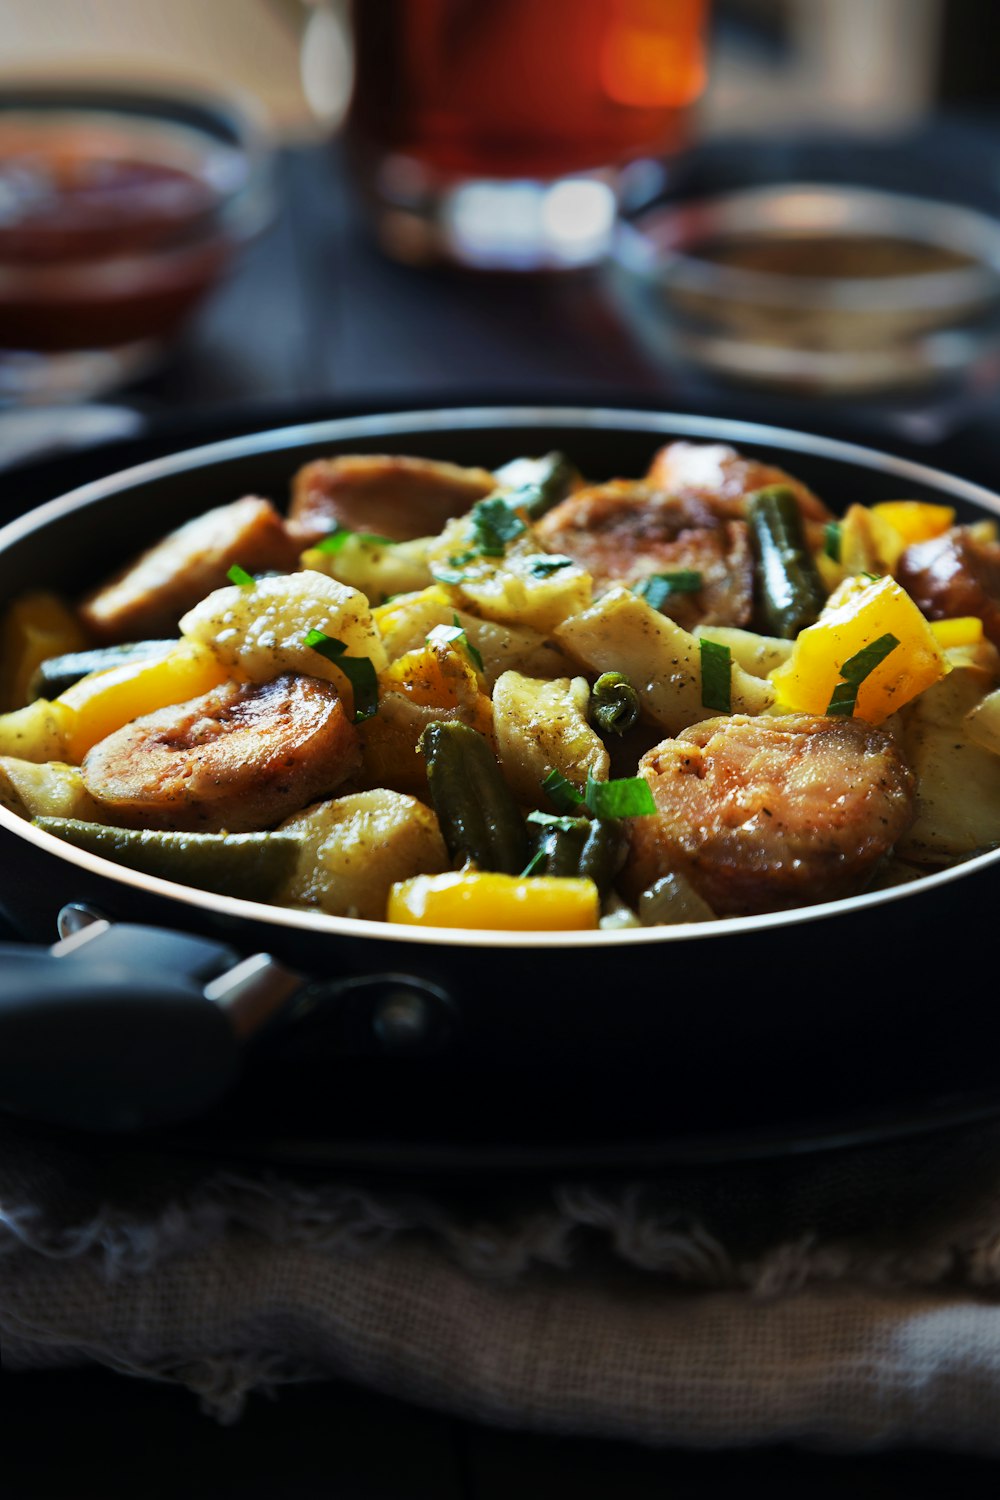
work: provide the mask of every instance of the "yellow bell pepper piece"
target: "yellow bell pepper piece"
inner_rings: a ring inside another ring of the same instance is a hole
[[[888,633],[900,642],[858,686],[855,715],[877,725],[948,672],[948,664],[932,629],[912,600],[890,577],[873,580],[849,579],[831,598],[816,624],[799,633],[791,659],[770,674],[782,710],[824,715],[841,680],[841,668],[847,661]]]
[[[207,647],[192,641],[183,641],[167,656],[145,662],[128,663],[86,676],[54,700],[73,712],[73,726],[67,737],[67,752],[70,759],[78,763],[90,748],[108,735],[140,716],[196,698],[222,683],[228,675],[215,654]]]
[[[405,620],[407,614],[415,607],[424,607],[447,610],[452,608],[450,596],[441,585],[433,584],[422,590],[404,595],[399,598],[378,606],[372,610],[372,618],[383,637],[390,636]]]
[[[931,539],[946,532],[955,523],[955,512],[954,507],[910,500],[880,502],[871,507],[872,514],[887,522],[898,533],[904,548],[913,544]]]
[[[854,504],[848,508],[841,523],[840,536],[840,563],[845,575],[855,575],[871,572],[880,574],[892,572],[907,544],[889,521],[878,513],[878,508]]]
[[[984,638],[983,622],[978,616],[958,617],[931,622],[930,628],[941,649],[945,651],[958,647],[973,646],[978,645]]]
[[[17,708],[29,703],[31,681],[39,665],[48,658],[79,650],[87,644],[87,638],[74,612],[54,594],[44,591],[34,591],[16,600],[5,613],[0,631],[0,708]]]
[[[598,889],[591,879],[543,876],[525,878],[496,873],[465,870],[435,875],[422,875],[393,885],[388,898],[387,921],[412,925],[457,928],[526,931],[587,930],[597,928],[600,911]]]

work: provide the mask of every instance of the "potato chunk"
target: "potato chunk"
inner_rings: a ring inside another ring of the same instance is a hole
[[[542,782],[554,768],[582,790],[590,773],[598,780],[607,778],[610,759],[602,741],[586,720],[590,686],[584,677],[564,677],[548,681],[528,677],[510,670],[498,679],[493,698],[495,735],[503,774],[518,800],[532,807],[543,804]]]
[[[280,904],[317,907],[328,914],[384,920],[390,890],[394,883],[422,874],[435,874],[448,869],[448,856],[434,812],[413,797],[381,789],[352,794],[319,804],[285,821],[279,831],[300,837],[303,847],[295,873],[279,893]]]
[[[0,755],[0,805],[27,819],[46,816],[101,821],[101,812],[86,790],[79,767],[55,761],[42,764]]]
[[[229,674],[242,680],[263,683],[289,671],[332,681],[346,697],[352,692],[345,675],[321,654],[304,643],[309,632],[315,628],[346,645],[348,656],[370,658],[379,672],[388,662],[365,595],[318,573],[305,571],[282,576],[257,579],[252,587],[235,585],[216,590],[184,616],[180,625],[185,636],[211,647]]]
[[[703,705],[699,641],[625,587],[610,590],[588,610],[568,620],[555,631],[557,641],[569,653],[594,672],[619,671],[629,678],[638,693],[644,716],[673,735],[698,722],[714,717],[719,710]],[[731,712],[753,715],[769,711],[776,699],[771,685],[750,675],[734,661],[731,674]]]
[[[953,669],[948,676],[928,689],[900,715],[904,753],[918,780],[917,819],[897,847],[898,856],[921,864],[946,863],[1000,841],[1000,757],[976,741],[967,715],[979,704],[996,679],[992,666],[976,660],[972,652],[965,663],[956,662],[960,653],[950,653]]]

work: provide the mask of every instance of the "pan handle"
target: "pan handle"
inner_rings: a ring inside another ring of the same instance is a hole
[[[312,981],[263,952],[244,958],[225,944],[178,931],[127,923],[112,923],[82,905],[70,905],[59,914],[62,939],[49,950],[0,943],[0,1109],[42,1122],[97,1131],[126,1131],[174,1124],[203,1115],[220,1101],[242,1072],[246,1042],[269,1035],[269,1023],[280,1019],[283,1030],[312,1052],[319,1044],[330,1058],[360,1057],[424,1058],[454,1044],[457,1018],[450,996],[431,981],[411,974],[390,972]]]
[[[220,1099],[236,1079],[240,1066],[240,1047],[226,1010],[208,1000],[198,982],[183,972],[161,970],[155,958],[143,969],[108,956],[73,960],[48,950],[0,945],[0,1109],[52,1124],[102,1131],[123,1131],[166,1124],[201,1115]]]

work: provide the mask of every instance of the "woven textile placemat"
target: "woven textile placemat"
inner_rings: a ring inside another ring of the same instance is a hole
[[[731,1167],[678,1170],[657,1181],[365,1183],[235,1169],[130,1143],[76,1141],[7,1121],[0,1125],[0,1338],[7,1371],[91,1363],[185,1385],[216,1418],[237,1421],[248,1392],[332,1376],[455,1414],[523,1429],[620,1437],[656,1444],[711,1446],[797,1441],[851,1449],[893,1444],[995,1454],[1000,1446],[1000,1130],[996,1123],[902,1142]]]

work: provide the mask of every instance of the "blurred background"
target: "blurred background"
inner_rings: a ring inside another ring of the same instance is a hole
[[[984,416],[1000,379],[1000,119],[989,37],[995,7],[977,0],[605,0],[634,37],[617,61],[636,120],[673,69],[671,127],[598,166],[596,190],[533,203],[494,192],[497,177],[529,178],[523,162],[490,171],[482,156],[477,194],[454,195],[456,160],[439,141],[420,155],[403,114],[414,98],[403,72],[459,3],[448,0],[221,0],[0,0],[0,105],[39,80],[174,93],[191,88],[248,99],[272,150],[252,229],[219,274],[206,275],[192,311],[114,364],[84,362],[81,334],[72,360],[40,358],[30,336],[0,332],[0,403],[20,409],[19,426],[0,429],[0,455],[34,445],[25,408],[113,398],[129,421],[223,413],[248,424],[285,412],[439,403],[459,399],[591,399],[776,416],[803,427],[875,427],[887,438],[935,441]],[[806,183],[933,199],[977,214],[934,226],[870,200],[807,201],[812,241],[847,229],[866,249],[932,243],[936,260],[908,269],[937,274],[935,282],[897,279],[899,254],[880,267],[811,261],[783,264],[750,310],[713,286],[706,304],[703,264],[689,283],[672,281],[678,258],[690,270],[692,228],[710,241],[711,276],[732,255],[719,238],[737,232],[737,271],[774,272],[747,251],[747,232],[803,234],[790,220],[804,205],[785,189]],[[822,277],[823,313],[780,330],[771,296],[788,294],[789,279]],[[545,82],[522,74],[526,53],[513,44],[509,56],[493,55],[494,90],[505,67],[511,110]],[[0,139],[0,316],[7,234],[19,209]],[[583,10],[554,0],[533,12],[559,26],[569,62]],[[562,237],[538,256],[512,228],[519,212],[541,218]],[[893,309],[861,350],[840,309]],[[562,175],[549,159],[542,176],[579,185],[580,163],[566,158]],[[778,185],[779,196],[733,207],[727,195]],[[949,304],[935,321],[912,321],[913,302]],[[470,10],[495,20],[520,8],[499,0]],[[74,422],[62,422],[61,441],[73,441]]]
[[[987,42],[996,9],[986,0],[715,0],[711,22],[711,65],[707,87],[698,109],[698,131],[705,136],[817,124],[860,131],[891,131],[907,126],[947,104],[995,105],[998,79]],[[346,101],[348,60],[344,40],[348,3],[306,3],[301,0],[197,0],[83,0],[0,0],[0,76],[10,78],[42,72],[196,80],[210,87],[221,83],[246,89],[260,99],[274,127],[287,140],[315,139],[331,120],[338,119]]]

